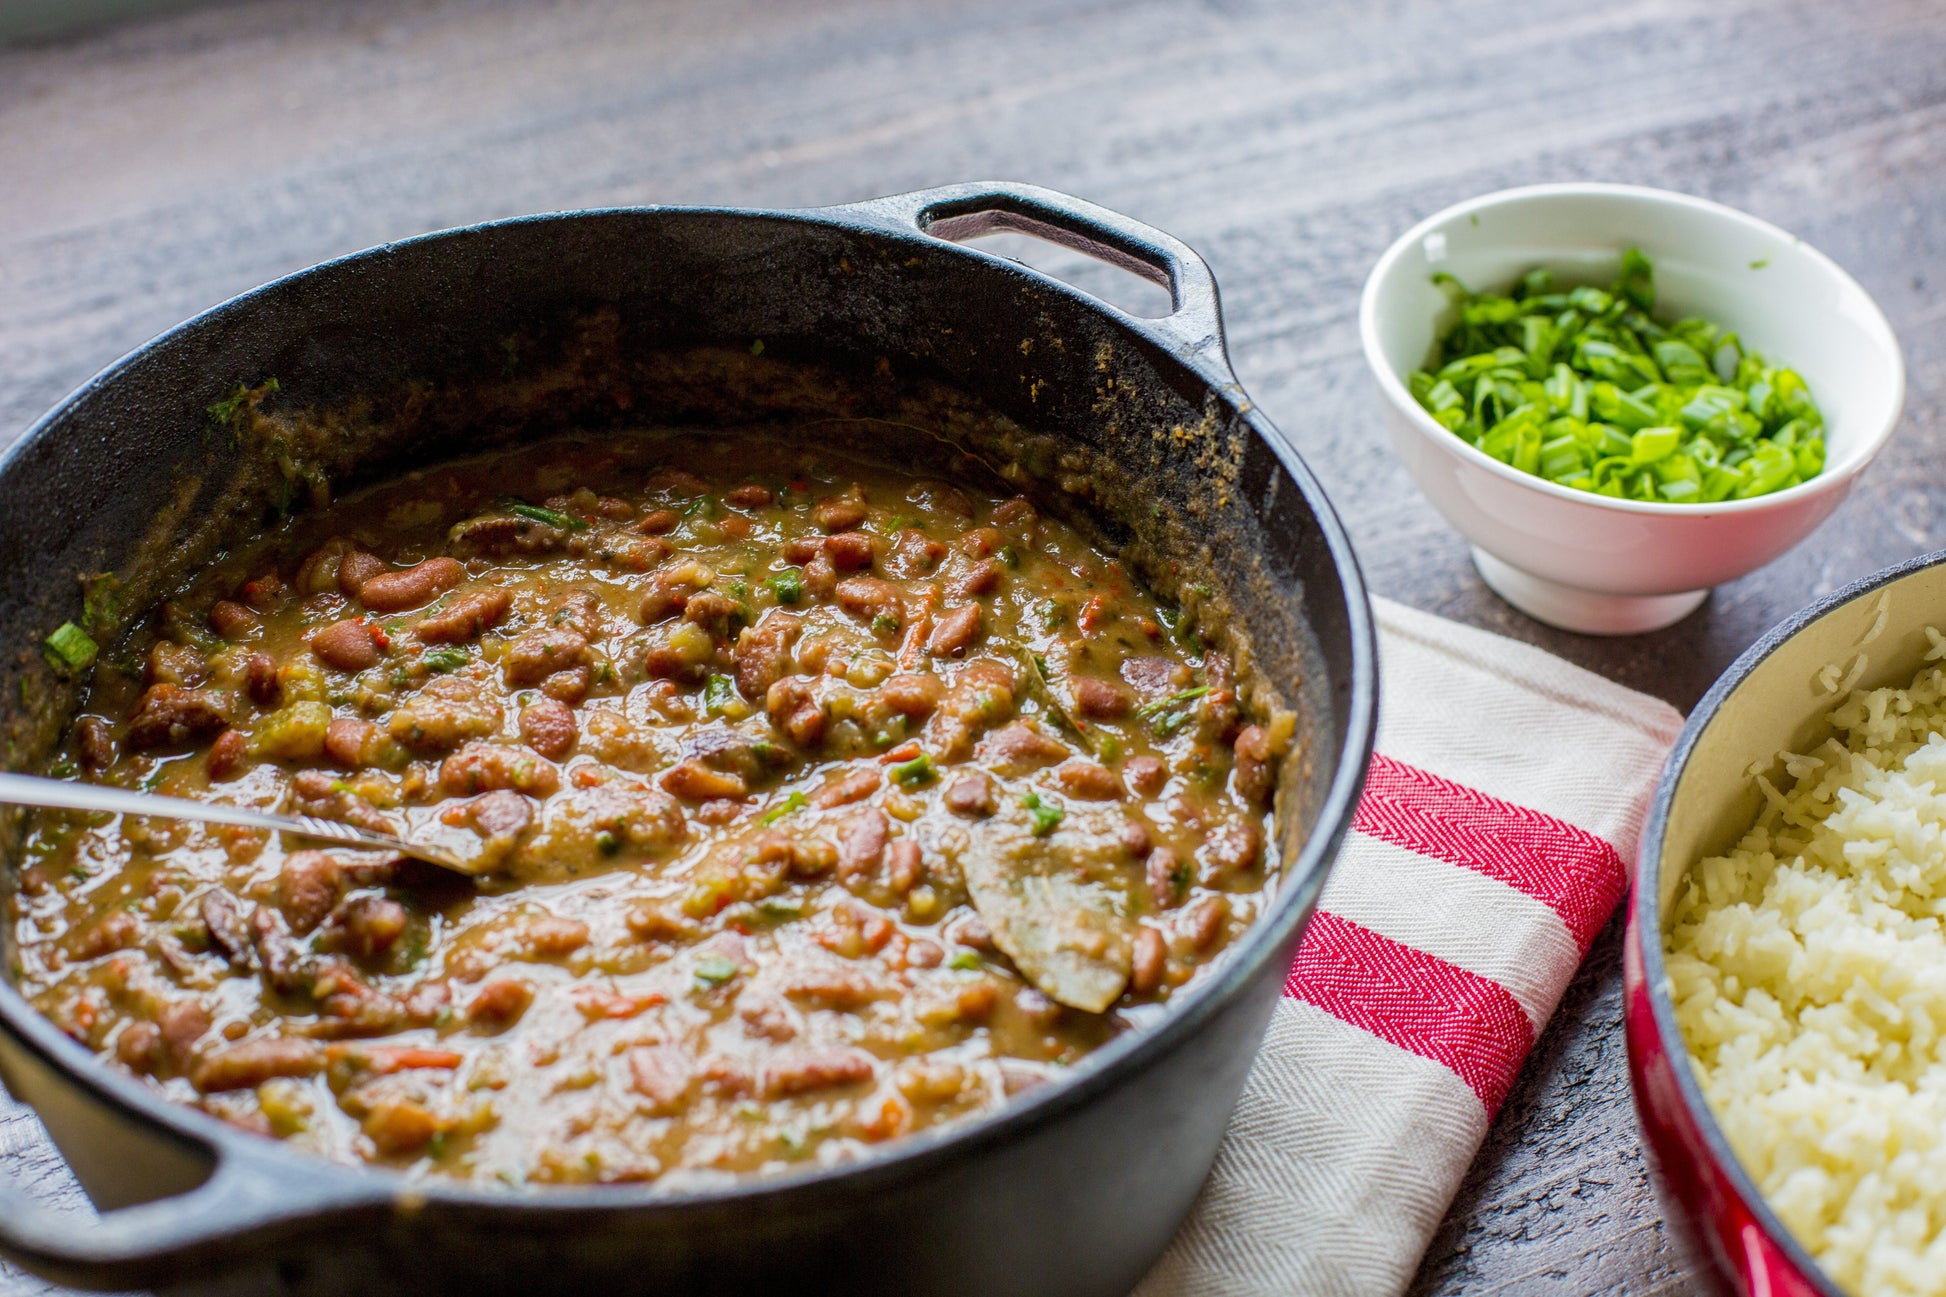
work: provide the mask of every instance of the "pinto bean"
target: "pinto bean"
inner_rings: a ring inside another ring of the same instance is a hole
[[[876,558],[872,538],[860,532],[846,531],[827,537],[822,548],[838,571],[854,571],[870,567]]]
[[[970,558],[983,559],[996,553],[1006,542],[1005,536],[995,527],[981,527],[971,529],[961,534],[955,542],[960,550]]]
[[[1016,496],[995,507],[991,516],[996,524],[1002,527],[1028,525],[1038,520],[1039,514],[1034,505],[1024,497]]]
[[[997,786],[991,776],[981,771],[969,771],[957,776],[946,788],[943,794],[943,800],[948,809],[958,814],[973,817],[991,816],[998,808]]]
[[[810,1050],[786,1050],[776,1053],[763,1069],[762,1088],[766,1097],[785,1097],[831,1088],[859,1084],[872,1080],[876,1074],[875,1061],[871,1055],[855,1048],[838,1047]]]
[[[1234,745],[1235,761],[1234,776],[1237,789],[1249,802],[1260,806],[1268,802],[1272,789],[1272,747],[1267,733],[1258,725],[1246,725],[1238,733]]]
[[[312,653],[327,666],[349,673],[356,673],[376,665],[384,656],[374,636],[372,624],[363,617],[348,617],[336,621],[314,633],[309,642]]]
[[[277,1037],[247,1042],[216,1053],[200,1061],[191,1071],[190,1080],[197,1090],[207,1093],[254,1088],[269,1080],[284,1077],[310,1077],[322,1071],[325,1061],[324,1048],[311,1040]]]
[[[983,628],[984,610],[979,603],[968,603],[947,612],[940,617],[928,639],[927,650],[935,656],[961,657],[979,637]]]
[[[997,559],[987,558],[976,563],[949,581],[947,585],[948,595],[955,600],[964,601],[990,594],[998,589],[1006,571]]]
[[[1116,720],[1127,716],[1133,708],[1135,700],[1133,691],[1123,684],[1086,676],[1075,676],[1071,684],[1076,710],[1086,718],[1098,720]]]
[[[384,573],[368,578],[359,586],[358,597],[369,610],[384,613],[403,611],[422,606],[460,584],[466,577],[465,568],[454,558],[442,556],[426,560],[402,571]],[[351,560],[349,556],[340,569],[341,577]]]
[[[441,789],[453,797],[509,789],[535,797],[547,797],[559,789],[559,775],[555,766],[531,749],[524,746],[474,740],[441,762],[439,777]]]
[[[919,883],[924,876],[921,850],[917,842],[910,838],[900,838],[889,845],[886,856],[886,873],[888,885],[894,893],[903,896]]]
[[[1165,695],[1187,687],[1193,676],[1188,666],[1169,658],[1158,655],[1126,658],[1119,667],[1121,678],[1145,696]]]
[[[814,505],[811,512],[812,522],[826,532],[848,531],[856,528],[866,520],[868,513],[861,488],[854,486],[844,494],[825,497]]]
[[[347,769],[357,769],[366,764],[370,744],[379,732],[375,723],[356,718],[340,717],[334,719],[327,725],[324,738],[324,753],[335,763]]]
[[[249,754],[249,742],[241,732],[234,729],[225,729],[213,741],[208,754],[206,764],[210,779],[217,781],[226,781],[240,774]]]
[[[604,631],[603,609],[600,598],[592,591],[575,587],[564,592],[549,604],[546,619],[546,625],[565,628],[580,634],[591,642],[600,637]]]
[[[1145,875],[1153,903],[1160,909],[1172,908],[1181,902],[1187,883],[1186,876],[1180,872],[1179,860],[1172,848],[1159,846],[1150,850],[1145,863]]]
[[[684,611],[694,592],[706,586],[709,579],[708,571],[692,560],[684,560],[672,566],[660,569],[649,576],[638,612],[638,619],[646,626]]]
[[[1129,785],[1138,792],[1147,795],[1152,795],[1161,789],[1168,779],[1168,768],[1159,758],[1143,755],[1129,758],[1124,764],[1123,773]]]
[[[1123,794],[1121,782],[1113,772],[1093,761],[1076,759],[1065,762],[1054,771],[1055,780],[1067,795],[1079,800],[1114,800]]]
[[[194,1047],[209,1030],[212,1024],[210,1013],[202,1004],[193,999],[178,1000],[162,1011],[157,1020],[161,1053],[173,1069],[179,1072],[187,1069],[192,1061]]]
[[[712,590],[705,589],[689,596],[682,613],[686,622],[705,628],[717,639],[727,638],[732,625],[743,617],[744,609],[736,600]]]
[[[277,905],[294,933],[308,933],[328,917],[337,904],[344,885],[344,869],[337,858],[321,850],[302,850],[287,857],[280,870],[277,885]]]
[[[873,807],[866,807],[848,816],[839,834],[837,863],[840,877],[848,879],[862,876],[875,871],[883,857],[889,838],[889,823],[883,811]]]
[[[854,577],[838,582],[835,589],[840,605],[873,629],[875,633],[880,632],[883,619],[889,619],[891,624],[884,630],[895,631],[904,625],[905,614],[902,591],[890,582],[878,578]]]
[[[351,898],[338,907],[330,917],[326,934],[326,947],[340,949],[364,959],[374,959],[390,950],[404,934],[409,924],[409,914],[399,902],[383,897],[366,895]]]
[[[815,536],[799,536],[789,540],[784,544],[783,555],[788,563],[801,566],[807,563],[813,558],[824,552],[823,540]]]
[[[646,489],[653,493],[668,495],[680,499],[692,498],[706,494],[709,489],[709,483],[695,474],[683,469],[667,466],[655,469],[646,480]]]
[[[566,756],[578,740],[578,730],[573,710],[566,704],[556,699],[546,699],[522,709],[518,719],[518,727],[522,739],[541,756],[557,761]]]
[[[1229,913],[1229,903],[1222,894],[1205,894],[1192,908],[1185,912],[1180,930],[1192,951],[1204,951],[1220,936]]]
[[[209,691],[162,683],[150,686],[140,697],[128,724],[126,739],[130,748],[141,749],[183,745],[210,737],[228,726],[220,698]]]
[[[462,596],[443,609],[419,620],[413,629],[418,639],[430,643],[459,643],[474,639],[503,619],[512,608],[513,593],[505,588],[496,587]]]
[[[766,712],[772,723],[802,748],[814,748],[822,742],[829,718],[807,682],[797,678],[787,678],[772,684],[765,696]]]
[[[741,509],[755,509],[764,507],[774,503],[774,492],[768,487],[755,483],[738,486],[725,494],[725,502],[732,506]]]
[[[544,959],[559,958],[571,954],[587,945],[592,935],[588,924],[579,920],[546,914],[533,914],[523,918],[506,930],[509,947],[529,956]]]
[[[1003,775],[1018,775],[1061,762],[1070,756],[1070,749],[1060,741],[1043,733],[1025,721],[1015,721],[988,735],[979,745],[978,756],[981,761]]]
[[[928,575],[937,569],[947,552],[945,546],[914,529],[904,529],[899,533],[888,565],[895,575],[908,578]]]
[[[645,515],[636,526],[636,530],[645,535],[665,535],[675,530],[681,524],[681,515],[675,511],[667,509],[656,509]]]
[[[84,716],[75,722],[76,745],[82,767],[92,772],[98,772],[113,764],[117,756],[112,726],[105,719],[95,716]]]
[[[532,1003],[535,991],[525,983],[511,978],[499,978],[484,983],[466,1009],[466,1018],[471,1025],[493,1031],[504,1030],[518,1020]]]
[[[390,573],[389,565],[377,556],[367,552],[352,550],[340,559],[335,568],[335,584],[340,592],[349,598],[359,598],[366,581]]]
[[[805,590],[811,597],[821,600],[831,599],[836,589],[838,580],[835,566],[829,556],[820,552],[804,564],[803,586]]]
[[[257,629],[262,624],[257,613],[243,604],[227,600],[219,600],[211,608],[208,619],[210,627],[216,634],[227,640],[234,641],[242,639]]]
[[[889,677],[878,687],[878,698],[889,710],[915,721],[920,721],[929,716],[937,709],[946,692],[946,685],[937,676],[924,673],[899,673]]]
[[[788,674],[791,666],[791,649],[803,631],[804,619],[796,614],[773,608],[765,613],[757,624],[742,630],[732,651],[737,686],[742,695],[753,702],[763,698],[771,686]]]
[[[245,654],[240,664],[246,695],[260,707],[273,707],[281,700],[282,684],[276,661],[268,654],[257,650]]]
[[[160,1030],[155,1024],[141,1020],[129,1022],[116,1037],[115,1046],[117,1060],[136,1074],[149,1074],[153,1069],[160,1043]]]
[[[1011,669],[998,662],[982,659],[969,663],[954,677],[932,721],[932,728],[938,739],[941,757],[950,761],[963,759],[972,749],[974,738],[982,731],[1005,720],[1014,710],[1014,677]]]
[[[869,796],[881,786],[883,778],[877,769],[865,768],[851,771],[821,788],[810,797],[811,804],[821,809],[828,809],[857,802]]]
[[[1166,967],[1166,943],[1161,933],[1156,928],[1141,926],[1137,931],[1133,946],[1129,988],[1135,995],[1150,995],[1160,987]]]
[[[501,661],[502,673],[507,686],[518,689],[539,684],[553,674],[587,665],[591,658],[589,643],[579,632],[563,627],[543,627],[527,632],[509,645]]]
[[[1239,872],[1254,867],[1260,858],[1262,847],[1261,831],[1254,824],[1246,820],[1223,825],[1211,834],[1198,853],[1210,873],[1217,874]]]
[[[746,782],[741,776],[712,769],[692,757],[679,763],[664,774],[659,781],[662,787],[674,796],[698,802],[721,798],[728,799],[740,798],[747,795],[748,789]]]
[[[638,1048],[629,1051],[628,1058],[632,1085],[637,1092],[647,1098],[657,1111],[674,1112],[688,1093],[695,1078],[692,1064],[686,1053],[678,1047],[663,1045]]]

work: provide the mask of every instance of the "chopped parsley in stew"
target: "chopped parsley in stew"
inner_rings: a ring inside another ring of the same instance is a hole
[[[1280,726],[1241,717],[1233,673],[1111,558],[1028,502],[752,434],[570,437],[418,473],[302,516],[205,571],[122,646],[104,649],[55,773],[159,792],[326,816],[444,842],[481,863],[477,881],[377,853],[316,849],[244,829],[49,813],[36,823],[13,909],[21,989],[67,1033],[178,1099],[337,1160],[506,1183],[625,1181],[837,1161],[909,1132],[989,1111],[1159,1010],[1268,903],[1264,843]]]

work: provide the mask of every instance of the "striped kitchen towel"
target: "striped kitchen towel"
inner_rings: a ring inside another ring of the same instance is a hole
[[[1136,1297],[1244,1297],[1395,1294],[1405,1289],[1522,1063],[1588,948],[1625,892],[1647,800],[1682,719],[1673,709],[1530,647],[1379,600],[1381,696],[1377,749],[1360,806],[1289,976],[1219,1157],[1196,1208]]]

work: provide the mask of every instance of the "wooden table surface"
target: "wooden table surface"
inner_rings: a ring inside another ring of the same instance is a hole
[[[278,274],[389,238],[528,211],[649,202],[814,205],[981,176],[1019,178],[1066,189],[1174,232],[1207,255],[1223,285],[1232,356],[1246,387],[1310,460],[1346,519],[1376,592],[1535,643],[1686,709],[1744,646],[1787,612],[1853,578],[1946,541],[1946,470],[1937,449],[1946,400],[1946,11],[1940,3],[1613,0],[1514,6],[1489,0],[1322,0],[1301,6],[1242,0],[1058,0],[631,3],[627,0],[246,0],[0,53],[0,442],[12,438],[93,370],[191,313]],[[1518,183],[1608,179],[1682,189],[1735,205],[1794,231],[1845,265],[1882,304],[1905,345],[1910,384],[1900,433],[1830,523],[1792,554],[1727,588],[1674,629],[1629,640],[1594,640],[1551,631],[1516,614],[1483,589],[1463,545],[1385,452],[1354,325],[1359,285],[1382,247],[1416,219],[1462,197]],[[1658,1294],[1690,1291],[1645,1181],[1619,1033],[1619,922],[1604,933],[1543,1037],[1426,1259],[1415,1293]],[[80,1198],[32,1118],[0,1096],[0,1171],[68,1205]],[[1127,291],[1116,271],[1061,257],[1045,262],[1106,295]],[[41,1284],[0,1266],[0,1297],[44,1291]]]

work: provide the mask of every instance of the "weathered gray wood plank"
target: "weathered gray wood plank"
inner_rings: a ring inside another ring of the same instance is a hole
[[[540,0],[248,0],[0,55],[0,441],[9,439],[95,368],[192,312],[280,273],[388,238],[531,210],[658,201],[808,206],[981,175],[1019,177],[1069,189],[1174,231],[1208,254],[1224,285],[1234,360],[1245,385],[1312,461],[1346,517],[1377,591],[1530,641],[1686,707],[1752,637],[1821,591],[1946,540],[1946,474],[1936,455],[1946,403],[1946,9],[1937,3],[1591,0],[1519,8],[1482,0],[1103,2],[843,0],[818,5]],[[1726,589],[1679,628],[1627,642],[1592,641],[1535,626],[1483,591],[1459,542],[1384,453],[1355,335],[1356,296],[1367,267],[1397,231],[1448,201],[1508,184],[1563,178],[1618,179],[1700,192],[1779,222],[1838,258],[1881,300],[1906,344],[1911,373],[1905,428],[1852,500],[1799,551]],[[1563,1003],[1426,1262],[1417,1292],[1680,1293],[1687,1280],[1665,1246],[1639,1158],[1619,1034],[1618,931],[1610,928]],[[0,1166],[58,1199],[74,1195],[30,1118],[0,1106]],[[1115,271],[1055,257],[1084,287],[1111,285]],[[0,1271],[0,1297],[41,1289]]]

